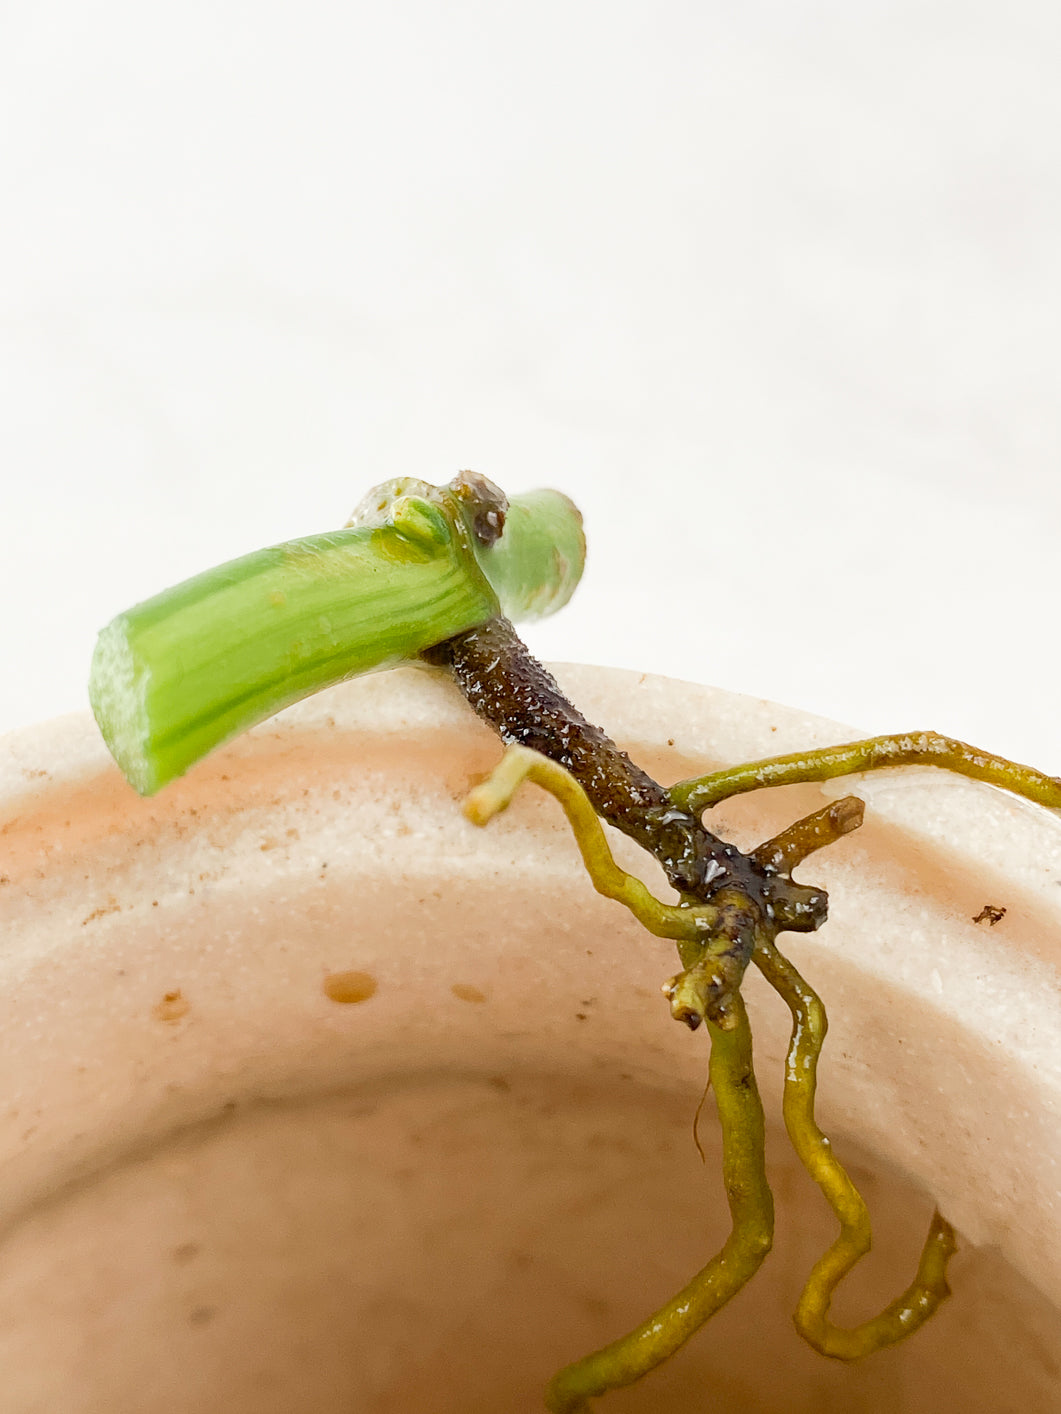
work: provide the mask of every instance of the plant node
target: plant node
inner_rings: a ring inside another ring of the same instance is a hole
[[[710,832],[698,817],[706,808],[743,791],[907,764],[933,765],[990,782],[1041,804],[1061,809],[1061,781],[931,733],[885,737],[728,768],[666,788],[652,779],[565,698],[552,677],[530,656],[506,620],[494,619],[433,648],[425,657],[447,666],[477,712],[510,746],[493,776],[471,794],[465,812],[480,825],[505,808],[523,780],[536,782],[561,802],[596,890],[628,907],[649,932],[675,940],[683,968],[662,986],[673,1016],[694,1031],[706,1023],[711,1043],[710,1074],[722,1133],[726,1189],[734,1227],[724,1247],[681,1292],[631,1333],[561,1371],[548,1386],[545,1404],[555,1414],[586,1414],[591,1398],[639,1378],[675,1351],[751,1278],[772,1241],[773,1209],[763,1167],[764,1122],[752,1067],[750,1030],[741,992],[745,970],[753,962],[790,1009],[792,1024],[783,1098],[784,1123],[796,1152],[837,1216],[841,1233],[813,1269],[793,1316],[800,1335],[825,1356],[851,1361],[903,1339],[925,1322],[949,1293],[945,1267],[956,1249],[955,1231],[938,1212],[934,1215],[913,1283],[877,1316],[850,1330],[828,1321],[835,1287],[870,1249],[871,1229],[866,1205],[814,1119],[816,1073],[828,1023],[822,1002],[776,946],[779,931],[815,931],[827,917],[825,890],[794,882],[790,872],[807,858],[860,826],[865,804],[847,795],[804,817],[746,854]],[[600,819],[630,835],[658,861],[681,898],[666,905],[614,861]]]

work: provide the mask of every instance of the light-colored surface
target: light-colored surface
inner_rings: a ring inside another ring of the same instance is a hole
[[[532,1411],[551,1367],[624,1329],[704,1261],[723,1231],[721,1195],[697,1165],[688,1126],[705,1078],[704,1040],[671,1023],[658,987],[674,970],[673,952],[591,891],[555,802],[531,790],[481,833],[458,817],[458,800],[499,749],[444,680],[412,668],[334,690],[252,733],[149,802],[131,796],[84,717],[12,735],[0,747],[4,881],[0,887],[0,1208],[8,1223],[0,1274],[0,1353],[10,1414],[218,1411]],[[809,1356],[791,1330],[788,1312],[832,1225],[813,1189],[791,1167],[775,1124],[771,1159],[779,1200],[779,1245],[758,1285],[664,1375],[606,1406],[633,1411],[694,1408],[706,1381],[742,1410],[935,1414],[947,1401],[978,1414],[1049,1414],[1061,1389],[1061,1008],[1061,822],[986,788],[908,771],[866,782],[870,821],[801,872],[831,889],[831,919],[819,936],[789,940],[791,953],[824,996],[833,1018],[822,1073],[821,1116],[878,1209],[879,1255],[837,1307],[853,1320],[906,1284],[934,1196],[963,1234],[951,1303],[912,1344],[852,1370]],[[653,678],[568,667],[560,678],[578,702],[665,780],[707,765],[835,739],[836,726],[762,702]],[[738,839],[760,838],[823,798],[814,786],[721,808]],[[785,1031],[783,1009],[752,985],[759,1073],[774,1116]],[[379,984],[368,1002],[342,1007],[325,997],[324,977],[353,968]],[[724,1373],[717,1352],[744,1343],[754,1309],[755,1353]],[[986,902],[1008,910],[994,929],[970,921]]]
[[[95,632],[126,605],[204,567],[265,544],[338,525],[372,482],[407,472],[440,481],[469,466],[515,491],[545,482],[568,490],[585,508],[592,552],[585,589],[562,617],[532,635],[542,656],[641,667],[793,702],[872,731],[931,727],[1061,772],[1056,717],[1061,661],[1053,650],[1061,479],[1061,84],[1061,10],[1054,0],[613,0],[542,0],[531,8],[478,1],[188,0],[179,6],[17,0],[0,8],[0,476],[1,728],[80,708]]]

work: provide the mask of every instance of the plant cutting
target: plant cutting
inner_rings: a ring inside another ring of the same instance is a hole
[[[773,1206],[764,1168],[765,1122],[752,1068],[751,1034],[741,989],[749,966],[758,970],[785,1001],[793,1018],[784,1092],[784,1121],[795,1149],[837,1215],[841,1233],[812,1271],[795,1316],[798,1331],[822,1354],[849,1361],[903,1339],[927,1319],[947,1293],[945,1271],[956,1241],[944,1217],[934,1216],[913,1281],[876,1317],[848,1330],[829,1320],[834,1289],[870,1246],[867,1209],[814,1119],[816,1070],[825,1030],[824,1006],[777,946],[781,932],[814,932],[826,921],[826,892],[791,878],[804,858],[860,827],[863,803],[854,796],[834,801],[745,852],[705,828],[702,812],[739,793],[905,764],[932,765],[988,782],[1048,807],[1061,806],[1059,781],[931,733],[886,737],[761,761],[662,787],[581,714],[517,638],[510,619],[559,607],[570,596],[581,569],[583,547],[578,512],[554,492],[509,500],[486,479],[465,474],[441,489],[408,479],[376,488],[345,531],[281,547],[220,567],[119,616],[102,634],[93,666],[91,697],[104,737],[129,780],[145,795],[159,790],[217,745],[298,698],[352,675],[416,657],[441,667],[509,748],[494,774],[473,791],[465,809],[475,823],[486,824],[528,779],[561,801],[595,889],[629,908],[644,928],[676,942],[681,970],[663,984],[673,1018],[710,1035],[710,1078],[722,1133],[724,1178],[733,1227],[723,1249],[678,1295],[634,1331],[560,1371],[546,1388],[546,1406],[553,1411],[587,1411],[591,1398],[638,1379],[683,1345],[758,1270],[773,1241]],[[665,904],[613,860],[600,820],[629,836],[658,862],[679,901]]]

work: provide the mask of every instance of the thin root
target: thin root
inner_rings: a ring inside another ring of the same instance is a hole
[[[699,1136],[699,1126],[703,1110],[706,1104],[711,1085],[710,1074],[709,1074],[695,1112],[693,1120],[692,1131],[694,1143],[702,1162],[706,1166],[707,1161],[705,1152]]]

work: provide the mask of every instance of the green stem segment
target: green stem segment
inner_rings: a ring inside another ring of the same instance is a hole
[[[765,1135],[764,1114],[753,1071],[751,1031],[740,994],[734,999],[734,1026],[725,1031],[709,1023],[711,1042],[710,1079],[716,1101],[723,1140],[723,1176],[732,1222],[731,1232],[720,1252],[672,1299],[629,1334],[558,1372],[547,1388],[544,1402],[552,1414],[586,1414],[589,1399],[633,1382],[670,1357],[753,1277],[771,1248],[774,1222],[773,1200],[766,1178],[764,1162]]]
[[[305,696],[350,677],[395,664],[501,613],[525,618],[555,611],[571,596],[585,561],[579,512],[565,496],[544,490],[509,502],[488,481],[466,475],[441,489],[408,479],[388,484],[369,497],[349,528],[264,549],[207,571],[122,613],[100,633],[91,668],[90,699],[103,736],[123,772],[140,794],[152,794],[222,743]]]

